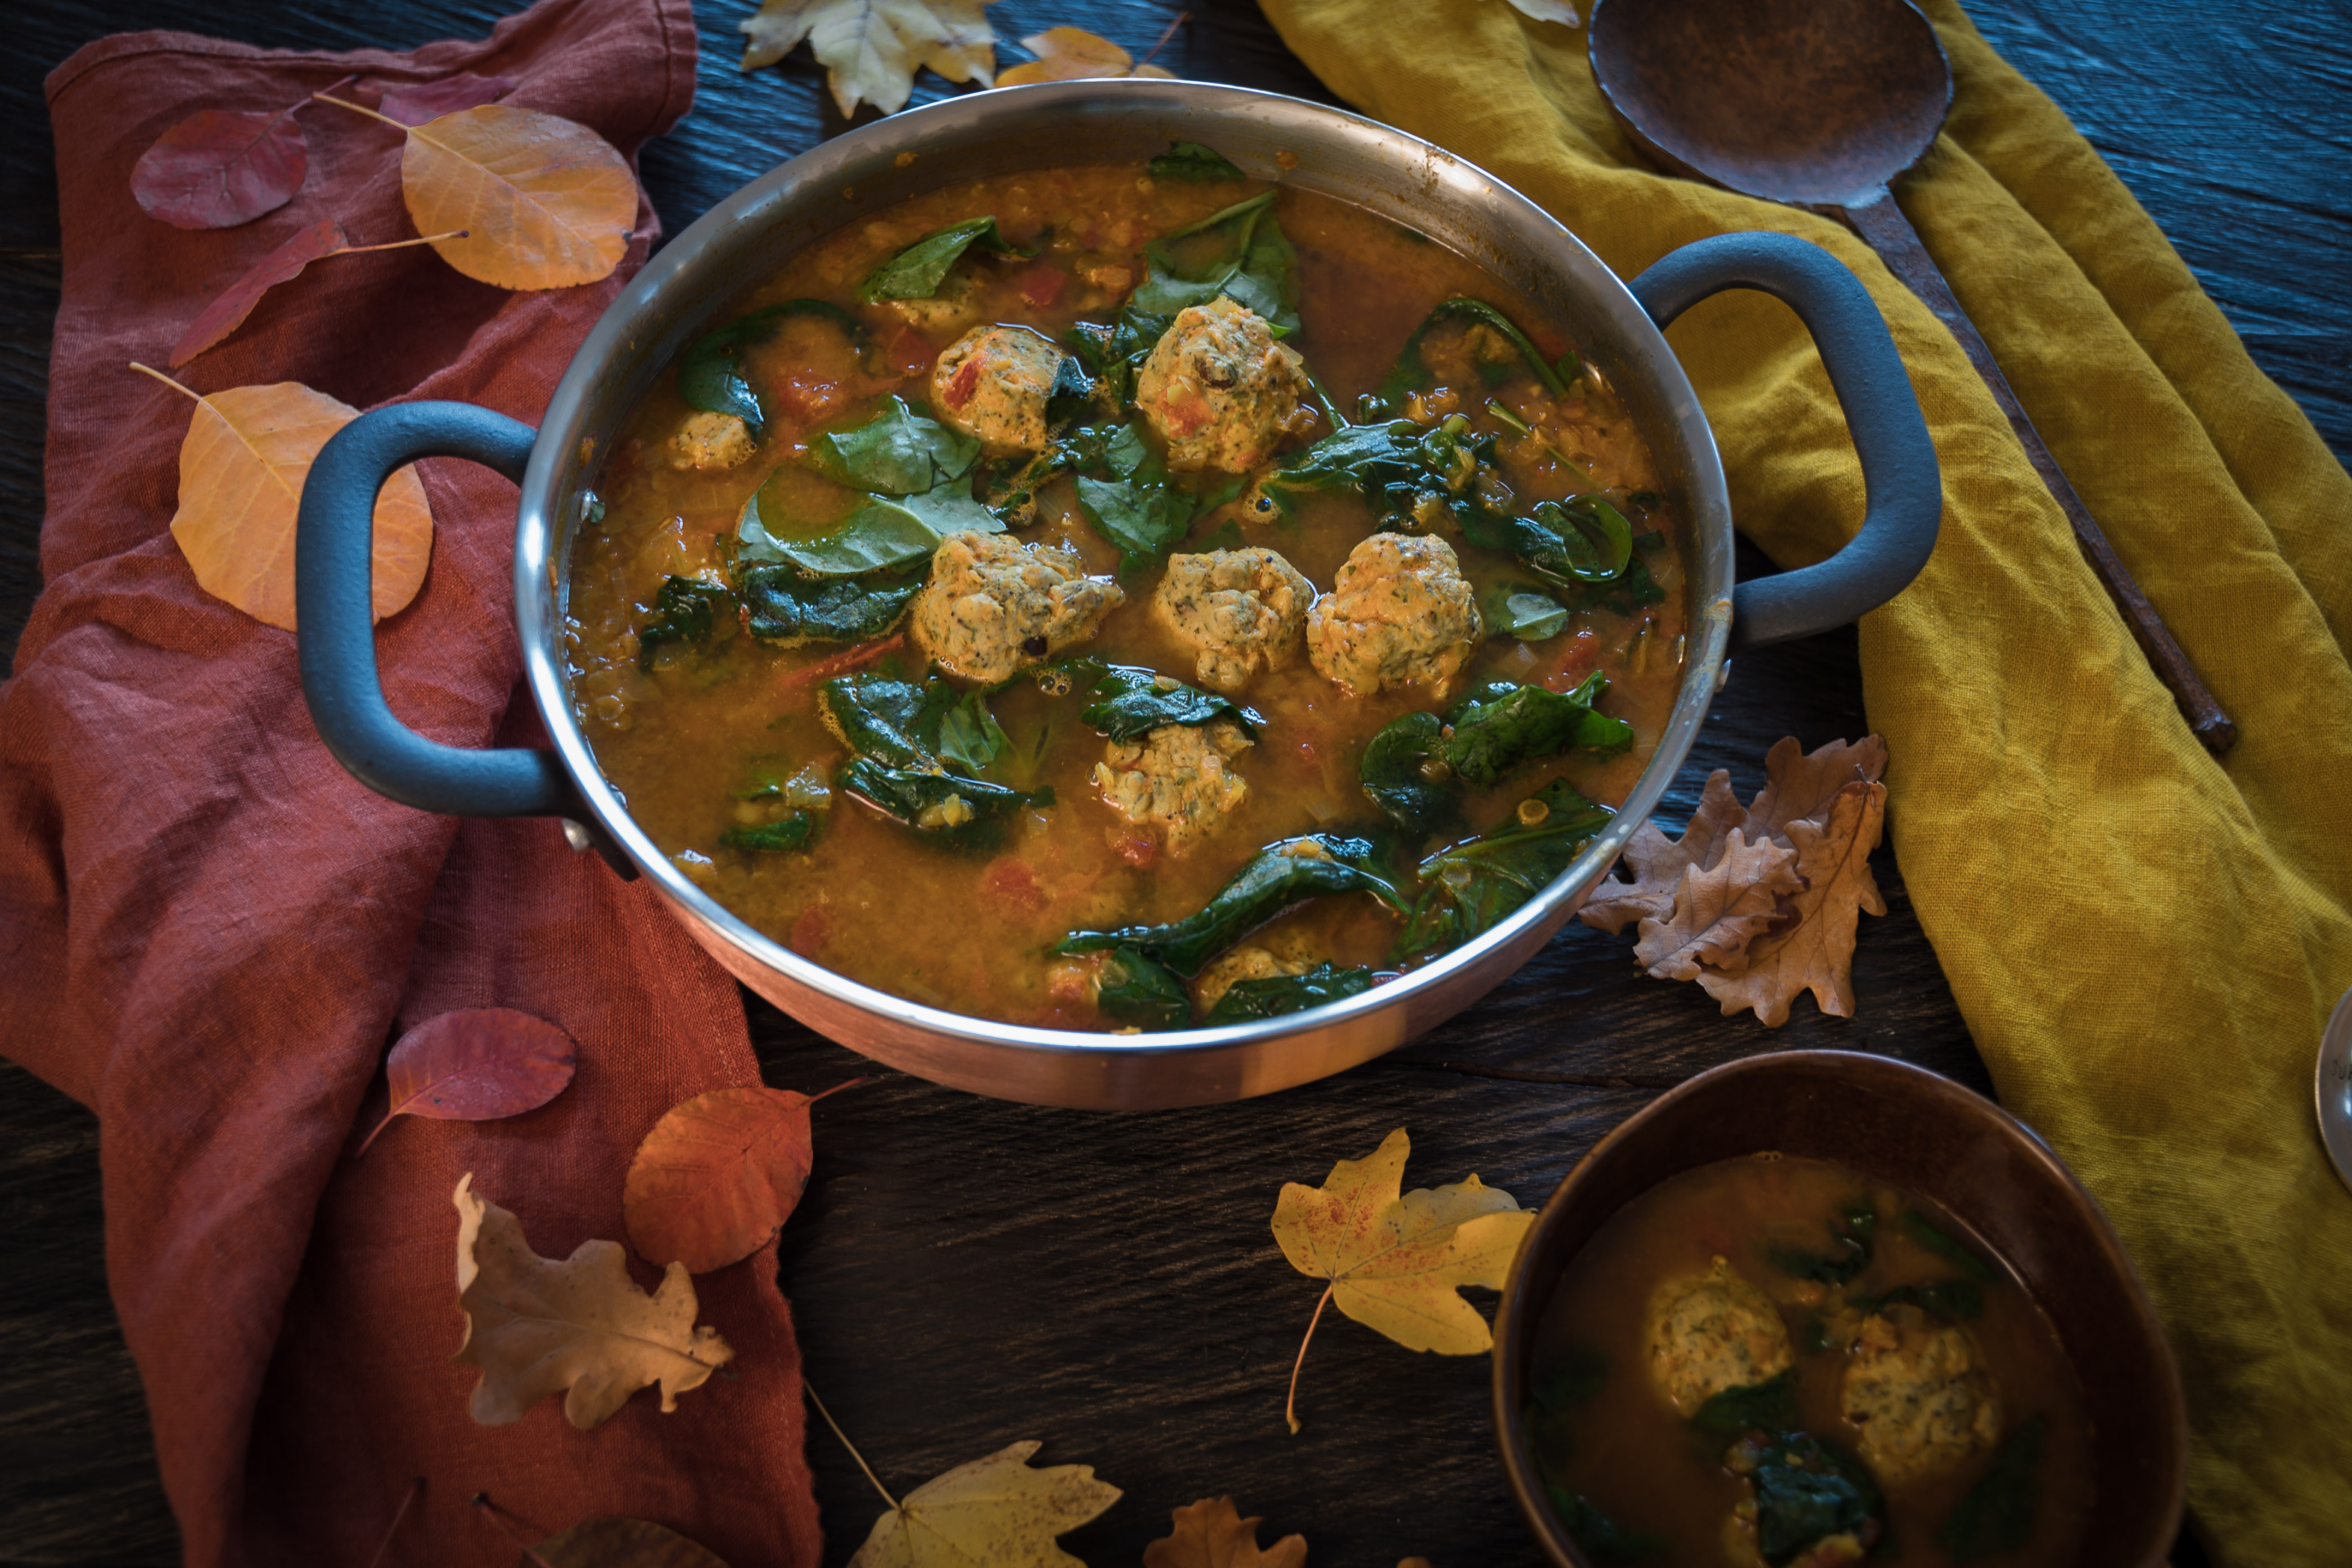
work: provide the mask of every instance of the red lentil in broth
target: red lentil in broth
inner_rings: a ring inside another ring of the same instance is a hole
[[[1480,680],[1569,689],[1598,669],[1609,683],[1596,708],[1633,726],[1632,748],[1610,758],[1576,753],[1528,764],[1463,802],[1471,833],[1500,823],[1538,784],[1563,776],[1595,802],[1619,803],[1647,763],[1675,697],[1686,611],[1680,523],[1654,495],[1639,527],[1664,534],[1644,557],[1664,598],[1627,613],[1583,608],[1541,641],[1487,633],[1443,695],[1420,684],[1355,696],[1318,673],[1300,650],[1233,695],[1265,721],[1230,767],[1248,786],[1244,800],[1180,855],[1106,805],[1092,775],[1107,749],[1073,699],[1020,679],[988,699],[1010,747],[989,776],[1022,791],[1051,786],[1054,805],[1021,810],[982,849],[939,843],[834,789],[809,847],[784,854],[723,847],[723,833],[772,818],[771,807],[735,798],[752,767],[838,778],[848,752],[818,714],[817,686],[853,661],[920,681],[925,663],[902,623],[888,646],[773,647],[722,625],[708,647],[659,646],[641,670],[639,635],[668,578],[726,579],[728,545],[748,500],[767,480],[803,530],[820,534],[865,500],[806,467],[813,438],[861,425],[896,396],[926,403],[934,360],[964,328],[934,329],[922,307],[856,302],[858,281],[921,237],[982,214],[1034,258],[970,252],[952,283],[971,320],[1024,325],[1061,343],[1078,321],[1108,321],[1144,274],[1146,243],[1267,188],[1253,183],[1155,179],[1134,165],[1031,172],[932,192],[852,225],[796,257],[741,304],[744,311],[793,299],[832,301],[867,326],[874,350],[862,360],[824,320],[794,318],[741,361],[768,416],[757,452],[733,468],[678,467],[674,442],[692,414],[667,375],[635,413],[600,479],[603,518],[580,532],[570,568],[569,658],[574,704],[604,773],[654,842],[720,903],[804,956],[880,990],[962,1014],[1045,1027],[1117,1028],[1094,1005],[1094,960],[1053,956],[1065,933],[1186,917],[1269,842],[1373,821],[1358,771],[1366,742],[1400,714],[1443,710]],[[1515,319],[1549,359],[1574,346],[1538,309],[1482,269],[1417,234],[1329,198],[1283,187],[1273,209],[1293,247],[1298,331],[1287,341],[1342,411],[1387,376],[1413,326],[1449,297],[1483,299]],[[1645,494],[1660,488],[1652,456],[1616,399],[1591,374],[1553,398],[1527,374],[1496,382],[1478,374],[1467,333],[1431,332],[1423,348],[1435,382],[1402,412],[1429,425],[1456,414],[1497,440],[1497,464],[1521,505],[1584,493]],[[1306,496],[1291,517],[1261,521],[1236,500],[1195,518],[1176,552],[1259,545],[1276,551],[1322,593],[1374,522],[1370,503],[1352,493]],[[1247,939],[1279,953],[1393,972],[1400,919],[1368,894],[1311,900]],[[1121,577],[1126,597],[1078,652],[1196,683],[1194,655],[1152,618],[1159,563]],[[1039,489],[1036,519],[1006,537],[1068,546],[1092,574],[1118,576],[1121,552],[1089,526],[1066,476]],[[1517,562],[1454,539],[1463,574],[1481,595],[1527,576]],[[1320,414],[1282,447],[1292,451],[1330,432]],[[1491,397],[1532,429],[1525,435],[1486,408]]]

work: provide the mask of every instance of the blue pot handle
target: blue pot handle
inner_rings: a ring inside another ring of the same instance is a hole
[[[299,658],[304,697],[317,729],[331,754],[359,781],[383,795],[425,811],[465,816],[560,816],[575,847],[597,847],[624,874],[634,874],[625,859],[590,826],[587,814],[556,752],[531,749],[468,750],[439,744],[411,731],[392,713],[383,693],[373,638],[372,594],[373,512],[379,489],[392,473],[420,458],[446,456],[470,459],[520,483],[536,437],[532,427],[489,410],[457,402],[423,402],[383,407],[354,419],[327,443],[310,468],[300,502],[295,547]]]
[[[1841,551],[1819,564],[1736,585],[1729,647],[1734,653],[1820,632],[1853,621],[1902,592],[1926,565],[1936,542],[1943,503],[1937,458],[1904,365],[1873,299],[1853,273],[1821,247],[1790,235],[1753,231],[1696,240],[1662,258],[1631,282],[1631,292],[1662,331],[1694,303],[1727,289],[1752,287],[1790,305],[1813,339],[1850,429],[1864,479],[1865,515],[1860,531]]]

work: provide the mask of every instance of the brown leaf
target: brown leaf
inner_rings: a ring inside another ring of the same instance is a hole
[[[437,1016],[406,1033],[391,1049],[386,1064],[390,1090],[390,1109],[355,1153],[362,1155],[395,1117],[405,1114],[438,1120],[487,1121],[516,1115],[548,1103],[568,1085],[574,1073],[575,1047],[568,1034],[550,1022],[510,1008],[462,1009]]]
[[[671,1109],[642,1140],[625,1179],[624,1209],[631,1242],[640,1255],[658,1266],[683,1263],[689,1272],[701,1273],[738,1261],[763,1246],[789,1216],[804,1188],[814,1157],[808,1106],[823,1097],[759,1086],[709,1091]]]
[[[1768,782],[1752,805],[1741,826],[1750,844],[1769,836],[1786,846],[1791,843],[1788,826],[1798,820],[1822,825],[1832,802],[1844,787],[1857,782],[1876,782],[1883,777],[1888,756],[1885,741],[1874,733],[1853,744],[1839,741],[1827,743],[1810,753],[1803,753],[1795,737],[1784,737],[1769,751],[1766,760]]]
[[[649,1297],[630,1279],[619,1244],[600,1238],[583,1242],[563,1261],[543,1258],[531,1250],[515,1215],[470,1193],[470,1173],[458,1182],[453,1199],[462,1219],[457,1246],[458,1301],[467,1317],[467,1336],[455,1360],[483,1371],[468,1404],[473,1420],[488,1426],[518,1421],[542,1397],[563,1392],[565,1417],[578,1429],[591,1429],[616,1413],[638,1388],[659,1384],[664,1412],[674,1411],[677,1394],[699,1386],[735,1353],[713,1328],[695,1325],[698,1301],[686,1268],[673,1262],[656,1293]]]
[[[1702,963],[1725,972],[1744,968],[1749,940],[1773,924],[1781,894],[1797,894],[1805,885],[1796,868],[1797,853],[1766,837],[1750,844],[1738,827],[1727,835],[1722,852],[1710,868],[1685,867],[1668,919],[1643,919],[1634,955],[1654,977],[1685,981],[1698,977]]]
[[[503,77],[484,77],[469,72],[461,72],[440,80],[385,89],[378,106],[379,113],[405,126],[418,126],[446,114],[496,101],[519,86],[515,79]]]
[[[1231,1498],[1204,1499],[1172,1511],[1172,1534],[1148,1543],[1143,1552],[1144,1568],[1303,1568],[1308,1553],[1305,1537],[1296,1533],[1284,1537],[1270,1547],[1260,1549],[1255,1537],[1260,1518],[1241,1519]]]
[[[725,1562],[698,1543],[655,1523],[624,1517],[604,1517],[582,1521],[540,1542],[518,1561],[517,1568],[727,1568]]]
[[[1734,974],[1702,967],[1696,978],[1728,1016],[1751,1007],[1760,1022],[1775,1026],[1786,1022],[1794,997],[1810,988],[1823,1013],[1850,1017],[1854,1008],[1850,969],[1860,910],[1883,916],[1887,910],[1869,869],[1868,856],[1880,840],[1886,788],[1883,783],[1856,781],[1841,787],[1828,801],[1825,826],[1797,817],[1787,824],[1806,888],[1789,900],[1781,921],[1748,943],[1746,968]]]
[[[247,222],[286,204],[301,186],[307,172],[307,144],[290,107],[278,112],[203,110],[173,125],[141,156],[132,173],[131,190],[142,209],[164,222],[187,229],[228,227]]]
[[[1613,934],[1637,920],[1667,918],[1686,868],[1706,868],[1719,852],[1725,835],[1738,823],[1741,812],[1727,770],[1717,770],[1708,777],[1699,804],[1679,841],[1669,841],[1653,822],[1643,822],[1629,843],[1622,859],[1635,878],[1631,883],[1607,877],[1598,885],[1578,913],[1586,924]]]
[[[325,219],[297,232],[204,308],[172,351],[168,364],[176,369],[227,336],[242,324],[269,288],[297,277],[310,262],[346,249],[349,240],[339,221]]]

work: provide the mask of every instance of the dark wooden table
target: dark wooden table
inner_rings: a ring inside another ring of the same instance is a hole
[[[1486,1415],[1487,1362],[1412,1355],[1334,1314],[1309,1357],[1297,1438],[1282,1426],[1283,1384],[1318,1289],[1282,1262],[1267,1226],[1276,1191],[1409,1126],[1415,1185],[1477,1173],[1534,1205],[1599,1135],[1660,1089],[1711,1064],[1776,1047],[1826,1046],[1894,1053],[1985,1089],[1985,1072],[1909,904],[1891,847],[1874,861],[1891,914],[1864,923],[1854,964],[1858,1018],[1826,1020],[1805,1001],[1782,1030],[1721,1016],[1698,989],[1641,978],[1620,942],[1575,926],[1481,1006],[1389,1058],[1326,1082],[1242,1105],[1134,1117],[1042,1110],[974,1099],[891,1072],[819,1108],[815,1178],[786,1233],[782,1265],[814,1382],[895,1490],[1022,1437],[1045,1440],[1041,1462],[1089,1462],[1128,1497],[1064,1544],[1092,1564],[1133,1563],[1177,1504],[1229,1492],[1273,1534],[1304,1531],[1318,1563],[1381,1567],[1414,1553],[1447,1568],[1495,1568],[1535,1560],[1500,1486]],[[2340,456],[2352,451],[2352,341],[2339,314],[2352,232],[2352,5],[2274,0],[2218,7],[2164,0],[1979,0],[1975,14],[1992,40],[2064,106],[2165,227],[2269,372],[2301,400]],[[161,1564],[177,1556],[137,1385],[105,1292],[94,1121],[79,1105],[0,1063],[0,1562]],[[293,47],[397,46],[486,33],[502,5],[451,0],[316,8],[255,0],[21,0],[0,82],[0,634],[11,649],[37,590],[44,374],[58,286],[55,187],[39,79],[78,46],[110,31],[168,26]],[[693,116],[644,155],[645,179],[671,234],[743,181],[843,127],[806,56],[748,78],[734,70],[743,0],[699,5],[705,54]],[[1791,732],[1809,745],[1868,731],[1851,631],[1741,658],[1662,815],[1679,822],[1716,766],[1752,793],[1769,743]],[[1161,59],[1181,74],[1328,99],[1247,0],[1199,0]],[[1175,9],[1149,0],[1003,0],[990,14],[1003,40],[1062,22],[1087,26],[1141,51]],[[873,1068],[751,999],[751,1030],[772,1083],[808,1090]],[[879,1504],[837,1442],[818,1428],[810,1445],[834,1563],[861,1542]]]

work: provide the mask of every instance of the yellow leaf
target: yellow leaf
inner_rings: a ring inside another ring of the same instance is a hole
[[[998,84],[1007,86],[1055,80],[1128,76],[1133,68],[1133,58],[1123,47],[1093,33],[1075,26],[1059,26],[1020,39],[1022,46],[1038,58],[1008,68],[999,76]]]
[[[300,496],[310,465],[326,441],[358,415],[358,410],[296,382],[247,386],[201,395],[142,364],[133,366],[193,397],[197,405],[181,450],[179,503],[170,529],[203,590],[271,626],[295,630],[294,569],[295,531]],[[398,469],[381,489],[373,513],[372,615],[379,620],[405,607],[421,587],[430,557],[433,522],[424,489],[413,466]]]
[[[638,186],[624,157],[593,132],[562,118],[503,104],[483,104],[409,128],[401,163],[405,203],[420,234],[439,236],[463,230],[462,237],[436,238],[433,247],[454,268],[476,279],[510,289],[552,289],[591,283],[610,275],[625,255],[638,210]]]
[[[1085,1568],[1082,1563],[1058,1548],[1054,1538],[1098,1516],[1122,1495],[1118,1489],[1094,1479],[1090,1466],[1063,1466],[1032,1468],[1024,1462],[1042,1445],[1030,1441],[1016,1443],[983,1458],[955,1468],[911,1492],[879,1517],[848,1568]]]
[[[766,0],[758,13],[739,25],[749,39],[739,68],[747,71],[774,63],[807,39],[818,63],[828,69],[830,89],[844,117],[853,116],[860,101],[871,102],[886,115],[903,107],[911,94],[913,72],[925,66],[951,81],[993,84],[994,34],[982,13],[992,0]]]
[[[1776,1026],[1786,1022],[1794,998],[1810,988],[1823,1014],[1851,1017],[1854,1007],[1850,969],[1860,910],[1883,916],[1887,910],[1869,869],[1868,857],[1881,838],[1885,784],[1857,780],[1840,788],[1827,804],[1825,823],[1796,818],[1787,825],[1805,888],[1790,900],[1790,913],[1747,946],[1745,968],[1729,974],[1702,964],[1696,978],[1728,1016],[1751,1006],[1761,1023]]]
[[[1364,1162],[1339,1161],[1320,1189],[1288,1183],[1282,1188],[1273,1219],[1273,1232],[1286,1258],[1302,1273],[1328,1281],[1325,1297],[1346,1315],[1413,1350],[1471,1355],[1491,1350],[1492,1334],[1484,1318],[1457,1293],[1464,1285],[1499,1289],[1534,1215],[1521,1211],[1512,1195],[1483,1185],[1475,1174],[1457,1184],[1399,1194],[1410,1145],[1405,1130],[1398,1129]]]
[[[1294,1533],[1262,1550],[1255,1539],[1258,1518],[1242,1519],[1230,1497],[1203,1500],[1172,1510],[1172,1534],[1147,1544],[1143,1553],[1143,1568],[1304,1568],[1308,1551],[1303,1536]]]
[[[625,1517],[604,1517],[581,1521],[538,1543],[519,1563],[517,1568],[729,1568],[724,1561],[689,1539],[656,1524]]]
[[[1726,973],[1744,968],[1749,941],[1773,924],[1782,895],[1798,893],[1805,885],[1796,869],[1797,853],[1766,837],[1750,844],[1736,827],[1730,831],[1719,858],[1706,869],[1693,865],[1685,868],[1667,919],[1643,919],[1634,955],[1655,978],[1687,980],[1697,978],[1702,963]]]
[[[472,1194],[469,1173],[458,1182],[453,1199],[462,1219],[457,1247],[458,1302],[467,1316],[467,1337],[455,1360],[483,1370],[468,1406],[474,1420],[491,1426],[518,1421],[542,1397],[564,1392],[566,1418],[578,1429],[590,1429],[615,1414],[639,1388],[659,1384],[664,1412],[675,1410],[677,1394],[700,1385],[734,1354],[714,1328],[694,1326],[698,1303],[687,1269],[674,1261],[656,1293],[649,1297],[629,1279],[621,1246],[610,1240],[586,1240],[560,1263],[533,1253],[514,1214]]]

